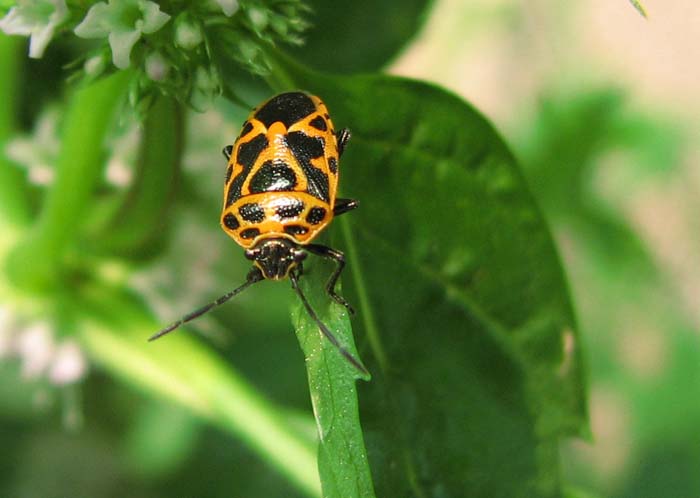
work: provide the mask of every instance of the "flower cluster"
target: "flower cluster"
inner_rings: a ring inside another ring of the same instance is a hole
[[[229,90],[228,85],[232,63],[258,74],[268,71],[263,46],[282,42],[300,44],[300,35],[307,26],[304,16],[308,11],[301,0],[216,0],[188,3],[183,0],[106,0],[89,4],[73,2],[67,4],[65,0],[18,0],[0,21],[0,27],[5,33],[30,37],[29,57],[41,58],[53,37],[59,33],[73,33],[77,37],[98,42],[92,50],[83,55],[82,74],[89,78],[95,78],[114,70],[136,69],[139,75],[134,84],[130,101],[136,105],[154,90],[187,101],[196,108],[206,107],[211,98]]]
[[[51,40],[58,26],[62,24],[68,17],[68,10],[65,0],[23,0],[9,10],[5,17],[0,22],[0,27],[6,34],[30,36],[29,56],[33,58],[41,58],[47,46]]]
[[[112,59],[115,66],[120,69],[127,69],[130,65],[130,58],[133,47],[144,35],[153,34],[162,28],[170,19],[169,15],[161,11],[159,5],[149,0],[109,0],[108,3],[100,2],[92,6],[83,20],[73,31],[76,35],[82,38],[107,38],[112,52]]]
[[[18,358],[21,363],[22,376],[27,380],[37,380],[45,377],[52,385],[63,386],[75,383],[83,379],[87,372],[87,360],[78,343],[70,338],[61,340],[57,339],[51,326],[45,322],[36,322],[22,325],[7,308],[0,308],[0,359],[7,358]]]

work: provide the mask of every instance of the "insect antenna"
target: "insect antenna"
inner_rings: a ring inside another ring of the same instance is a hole
[[[201,316],[209,311],[213,308],[218,306],[226,302],[256,282],[263,280],[263,276],[261,272],[258,268],[253,268],[247,276],[246,282],[240,286],[210,303],[186,315],[177,321],[171,324],[149,338],[148,341],[153,341],[173,331],[182,325]]]
[[[342,346],[334,335],[320,319],[309,303],[298,285],[298,277],[294,272],[290,272],[289,276],[292,284],[292,287],[301,300],[308,314],[316,323],[323,334],[337,349],[350,364],[365,376],[371,375],[364,365],[349,352],[346,348]]]

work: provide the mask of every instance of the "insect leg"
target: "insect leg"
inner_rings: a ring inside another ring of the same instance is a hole
[[[356,199],[337,198],[334,205],[333,212],[334,216],[338,216],[354,209],[359,206],[359,201],[355,200]]]
[[[367,377],[370,375],[365,366],[357,359],[344,347],[340,343],[331,331],[323,323],[310,305],[298,284],[298,275],[293,271],[289,274],[293,289],[299,297],[308,314],[315,322],[323,334],[338,350],[346,360],[362,374]]]
[[[253,268],[248,274],[246,282],[240,286],[210,303],[186,315],[177,321],[150,337],[148,341],[153,341],[167,334],[188,322],[195,319],[211,310],[211,309],[224,303],[253,284],[260,281],[264,278],[261,272],[258,268]]]
[[[229,160],[232,153],[233,147],[233,145],[228,145],[223,148],[222,152],[226,159]]]
[[[339,130],[336,134],[338,149],[339,156],[342,156],[344,149],[351,137],[351,133],[350,133],[349,129],[346,128]]]
[[[354,310],[350,304],[341,296],[335,292],[335,286],[337,281],[345,266],[345,257],[342,252],[326,246],[315,244],[309,244],[304,246],[304,249],[316,255],[334,260],[337,264],[336,268],[330,277],[326,285],[326,291],[332,299],[346,308],[350,314],[354,314]]]

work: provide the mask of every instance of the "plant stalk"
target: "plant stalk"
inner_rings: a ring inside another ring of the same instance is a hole
[[[0,79],[0,147],[4,149],[9,139],[15,134],[17,125],[16,123],[18,95],[18,90],[21,60],[20,48],[24,46],[20,39],[0,34],[0,67],[5,76]],[[0,223],[7,223],[14,226],[24,225],[29,221],[30,213],[25,174],[9,160],[3,150],[0,154]]]
[[[123,99],[132,74],[127,71],[121,71],[76,91],[69,102],[62,131],[61,148],[56,166],[56,178],[47,195],[39,218],[27,237],[14,248],[8,258],[7,267],[8,276],[17,287],[33,291],[43,291],[58,286],[60,282],[61,259],[67,246],[75,240],[87,213],[90,200],[94,190],[102,177],[105,163],[104,140],[107,132]]]

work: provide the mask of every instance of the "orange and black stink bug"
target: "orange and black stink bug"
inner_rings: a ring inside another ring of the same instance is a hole
[[[209,304],[183,317],[150,338],[155,340],[227,301],[251,285],[264,279],[280,280],[289,277],[293,288],[300,298],[305,308],[322,332],[350,363],[363,373],[367,373],[365,367],[342,346],[313,310],[297,284],[302,271],[302,262],[309,253],[334,260],[337,265],[325,287],[330,297],[353,312],[346,300],[335,292],[335,285],[345,265],[344,254],[338,250],[311,242],[335,217],[357,207],[357,200],[336,198],[339,171],[338,162],[350,137],[348,129],[335,131],[326,107],[318,97],[301,92],[278,94],[251,112],[234,144],[224,148],[223,153],[228,160],[221,223],[223,230],[246,250],[245,255],[254,265],[244,284]]]

